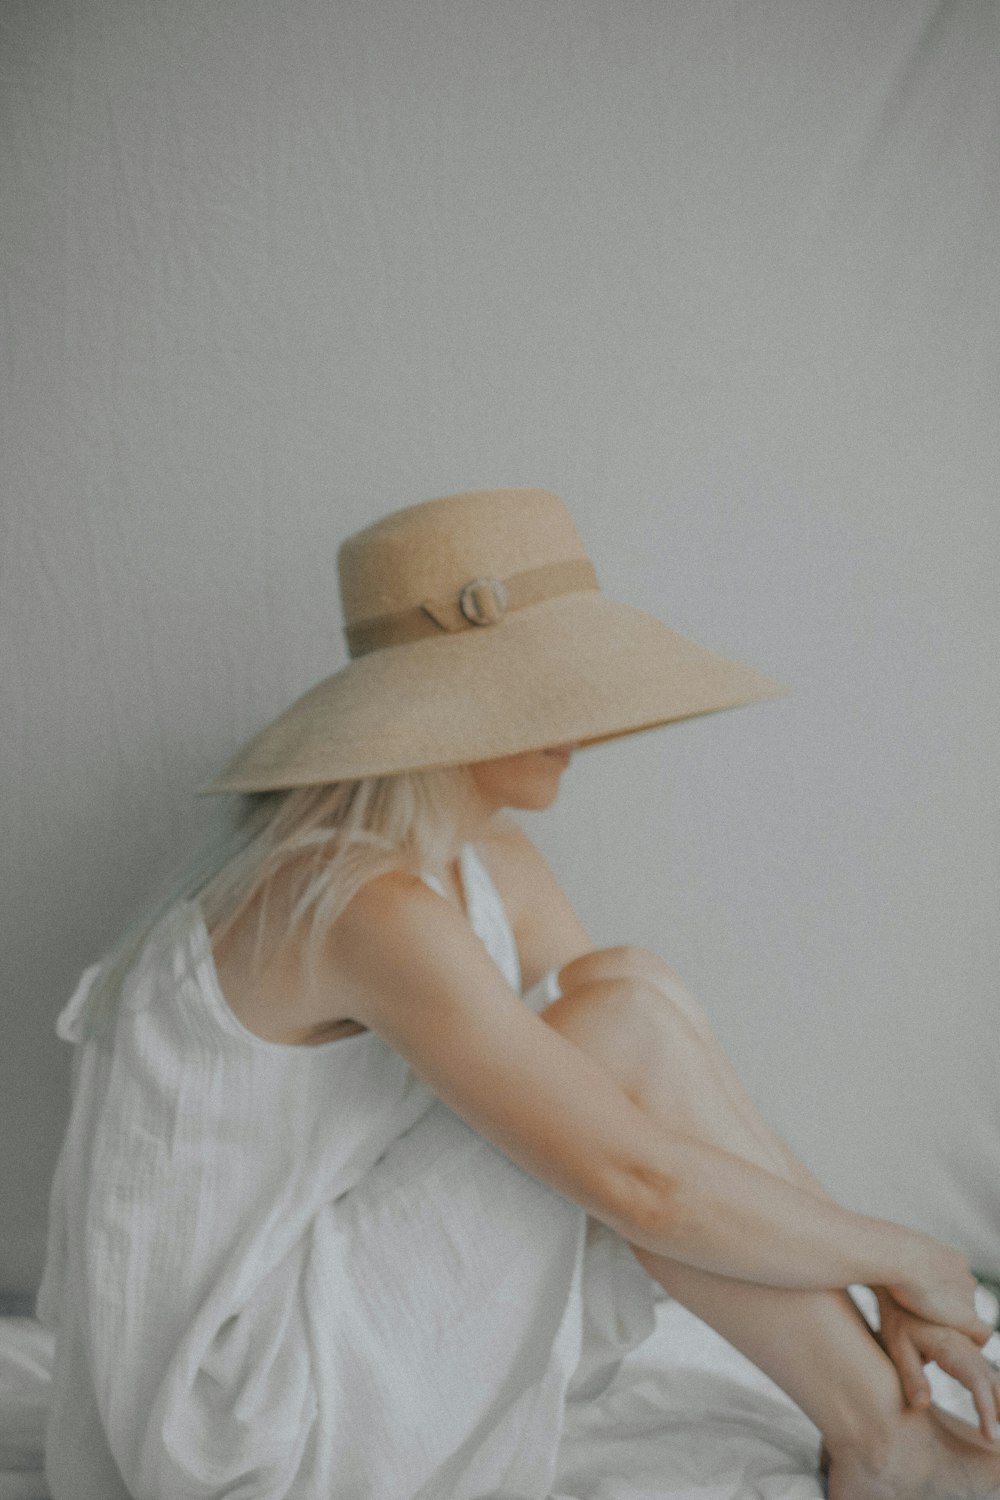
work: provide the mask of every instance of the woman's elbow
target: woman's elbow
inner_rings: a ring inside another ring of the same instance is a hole
[[[675,1176],[659,1168],[633,1163],[626,1169],[615,1174],[602,1196],[606,1212],[598,1215],[628,1241],[649,1249],[665,1249],[671,1241],[678,1222],[679,1210],[679,1182]]]

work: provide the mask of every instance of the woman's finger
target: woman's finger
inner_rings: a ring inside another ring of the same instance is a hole
[[[971,1339],[980,1349],[985,1346],[996,1330],[989,1324],[980,1319],[974,1312],[971,1318],[953,1320],[952,1325],[955,1329]]]
[[[996,1442],[998,1432],[995,1393],[992,1381],[987,1377],[976,1381],[976,1387],[973,1393],[983,1435],[989,1442]]]
[[[935,1360],[942,1370],[965,1386],[973,1396],[983,1437],[994,1443],[997,1437],[997,1423],[1000,1416],[997,1373],[984,1358],[978,1348],[951,1332],[944,1332],[940,1336],[921,1341],[924,1355]]]
[[[929,1404],[931,1393],[929,1383],[924,1373],[923,1362],[919,1353],[909,1338],[904,1335],[891,1340],[890,1354],[900,1376],[905,1396],[910,1405],[916,1408],[922,1408]]]

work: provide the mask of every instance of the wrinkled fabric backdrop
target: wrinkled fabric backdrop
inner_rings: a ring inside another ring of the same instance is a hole
[[[353,0],[25,0],[2,7],[3,444],[3,1003],[0,1282],[10,1308],[38,1285],[50,1177],[67,1115],[70,1053],[51,1028],[74,983],[220,809],[192,793],[256,729],[343,661],[334,560],[339,539],[389,509],[463,488],[526,483],[555,489],[572,507],[605,591],[793,686],[792,697],[661,729],[580,753],[551,812],[517,815],[551,860],[598,944],[635,940],[661,953],[696,992],[765,1113],[841,1200],[960,1242],[981,1269],[1000,1269],[997,1022],[1000,689],[997,676],[1000,6],[915,0],[492,0]]]

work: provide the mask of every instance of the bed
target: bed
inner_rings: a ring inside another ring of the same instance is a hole
[[[780,1389],[742,1355],[675,1300],[665,1296],[657,1302],[654,1334],[626,1357],[612,1381],[599,1395],[570,1402],[557,1482],[548,1500],[776,1500],[817,1500],[824,1492],[815,1464],[820,1440],[817,1429]],[[42,1462],[52,1348],[52,1335],[32,1317],[0,1317],[0,1500],[49,1500]],[[961,1387],[933,1365],[928,1370],[935,1399],[956,1414],[974,1421],[972,1400]],[[984,1286],[979,1288],[979,1314],[997,1323],[997,1299]],[[864,1288],[851,1291],[871,1322],[875,1315],[874,1297]],[[995,1333],[985,1353],[1000,1359],[1000,1334]]]

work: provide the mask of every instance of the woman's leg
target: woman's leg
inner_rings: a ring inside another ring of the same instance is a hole
[[[634,978],[648,981],[665,994],[689,1021],[704,1047],[717,1082],[743,1125],[757,1141],[762,1155],[754,1159],[761,1165],[801,1187],[825,1198],[830,1196],[787,1144],[764,1120],[721,1047],[700,1004],[670,967],[657,955],[637,945],[622,945],[588,953],[564,967],[565,983],[571,988],[580,983],[600,979]]]
[[[869,1494],[920,1495],[922,1484],[935,1483],[943,1496],[946,1483],[955,1496],[1000,1494],[1000,1457],[944,1430],[932,1413],[906,1411],[895,1369],[874,1340],[858,1309],[845,1291],[806,1292],[766,1287],[721,1277],[633,1247],[642,1264],[663,1287],[741,1350],[782,1387],[820,1428],[833,1459],[830,1494],[849,1500]],[[559,976],[564,996],[542,1011],[543,1018],[616,1074],[634,1099],[674,1130],[696,1136],[795,1181],[795,1158],[759,1119],[690,996],[684,1005],[646,978],[610,972],[616,950],[605,950],[567,964]],[[891,1488],[865,1489],[877,1483]]]

